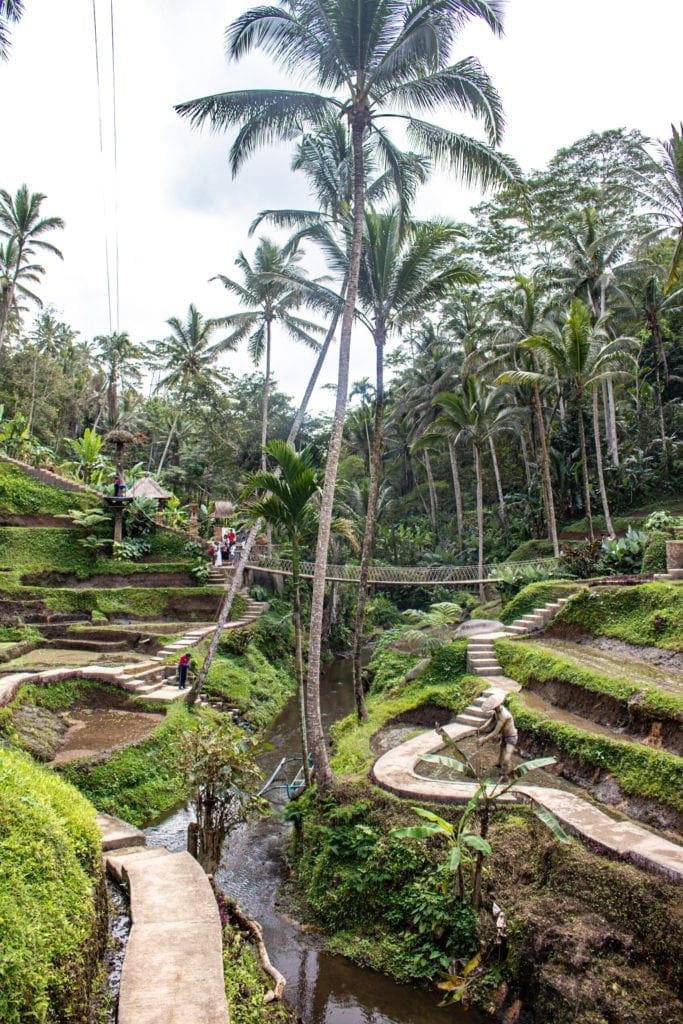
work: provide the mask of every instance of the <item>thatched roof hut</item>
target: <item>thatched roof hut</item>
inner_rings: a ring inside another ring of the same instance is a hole
[[[172,493],[165,490],[159,484],[153,477],[145,476],[137,480],[128,490],[129,496],[133,497],[156,500],[162,508],[168,500],[172,497]]]
[[[211,517],[214,519],[230,519],[234,513],[234,506],[232,502],[225,500],[227,501],[215,501],[211,513]]]

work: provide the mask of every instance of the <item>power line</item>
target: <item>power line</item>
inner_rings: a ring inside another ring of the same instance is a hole
[[[97,95],[100,152],[101,163],[102,181],[103,219],[107,294],[109,333],[112,334],[112,310],[110,264],[106,202],[106,191],[104,177],[104,153],[100,73],[96,7],[96,0],[92,0],[93,22]]]
[[[116,313],[116,331],[120,330],[120,298],[119,275],[119,232],[118,209],[118,175],[117,130],[116,85],[116,72],[114,16],[113,0],[110,0],[110,21],[111,43],[112,77],[113,125],[113,154],[114,176],[114,220],[115,242],[115,283]]]

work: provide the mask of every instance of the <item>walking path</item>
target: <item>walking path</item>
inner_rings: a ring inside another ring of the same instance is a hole
[[[185,697],[186,693],[167,680],[175,678],[175,667],[166,663],[165,659],[197,645],[206,637],[215,631],[216,625],[189,626],[180,638],[168,644],[146,660],[111,666],[97,665],[66,666],[34,672],[26,671],[0,675],[0,707],[14,699],[21,685],[31,683],[41,685],[73,679],[92,679],[120,687],[135,696],[142,697],[147,701],[163,704]],[[239,629],[249,625],[268,609],[268,603],[254,601],[248,597],[247,609],[241,619],[225,623],[224,630]]]
[[[119,1024],[229,1024],[223,969],[221,925],[217,904],[207,876],[197,862],[187,853],[170,853],[164,847],[147,848],[144,833],[108,815],[98,815],[106,869],[117,881],[128,884],[132,925],[128,939],[121,977],[117,1020]]]
[[[683,881],[683,846],[665,839],[630,821],[616,821],[587,801],[572,793],[554,788],[520,784],[501,798],[502,802],[511,803],[532,801],[550,810],[567,830],[597,849],[662,873],[677,881]],[[372,770],[372,778],[378,785],[402,797],[434,802],[465,803],[474,795],[478,784],[464,780],[455,782],[426,778],[418,774],[417,765],[425,754],[431,754],[443,749],[443,739],[434,729],[423,733],[383,754],[375,763]],[[450,739],[457,741],[473,734],[489,716],[480,707],[487,698],[521,690],[519,684],[504,675],[496,658],[493,641],[507,633],[489,633],[471,637],[468,643],[468,661],[472,670],[483,677],[488,687],[455,721],[444,728]]]

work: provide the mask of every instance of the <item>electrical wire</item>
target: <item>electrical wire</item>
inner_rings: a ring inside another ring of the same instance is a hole
[[[105,258],[109,333],[112,334],[112,309],[109,243],[106,212],[106,191],[104,179],[104,153],[103,132],[101,87],[96,8],[96,0],[92,0],[95,59],[97,94],[98,118],[100,155],[102,174],[102,191]]]
[[[118,192],[118,159],[117,126],[116,81],[116,69],[114,15],[113,0],[110,0],[110,22],[111,44],[112,78],[113,126],[113,156],[114,178],[114,221],[115,243],[115,297],[116,319],[116,331],[119,332],[120,326],[119,246]]]

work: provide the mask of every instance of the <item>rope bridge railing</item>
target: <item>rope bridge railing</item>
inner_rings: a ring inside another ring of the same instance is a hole
[[[542,558],[534,561],[486,563],[481,578],[478,565],[451,566],[445,565],[413,566],[372,565],[369,571],[369,582],[376,584],[415,585],[460,584],[484,582],[499,579],[501,575],[529,568],[551,570],[555,568],[558,560],[554,558]],[[251,552],[246,568],[282,575],[292,575],[292,560],[277,556]],[[328,564],[326,578],[343,582],[360,582],[360,565],[348,564]],[[314,563],[302,561],[300,565],[300,576],[311,578],[314,572]]]

